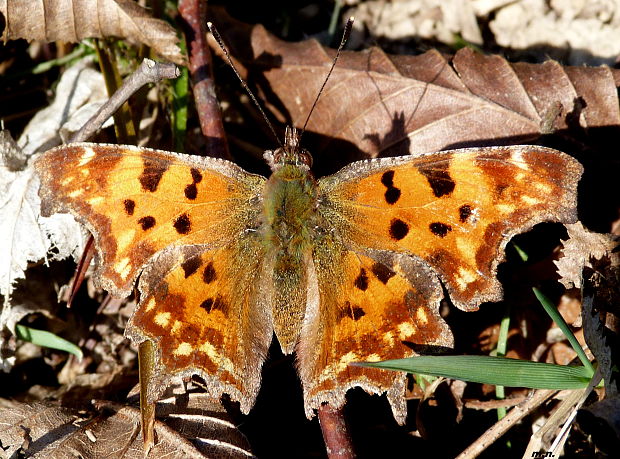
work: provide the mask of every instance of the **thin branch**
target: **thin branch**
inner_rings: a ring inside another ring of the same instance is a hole
[[[336,409],[328,404],[324,404],[318,410],[318,416],[328,456],[329,459],[351,459],[355,457],[351,438],[342,409]]]
[[[179,70],[174,64],[168,63],[161,63],[145,58],[141,65],[128,77],[124,80],[122,85],[84,125],[84,126],[69,139],[69,143],[85,141],[95,134],[108,119],[136,92],[143,86],[149,83],[155,83],[164,79],[173,79],[179,77]]]
[[[206,39],[207,27],[206,12],[207,2],[203,0],[180,0],[178,7],[179,12],[185,23],[185,33],[188,46],[189,62],[188,68],[190,72],[195,103],[202,132],[206,140],[206,153],[211,157],[230,158],[220,110],[216,96],[211,53]]]

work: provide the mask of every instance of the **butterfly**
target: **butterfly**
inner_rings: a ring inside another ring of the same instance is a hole
[[[117,297],[129,296],[136,281],[140,300],[126,328],[126,335],[136,343],[150,340],[156,345],[156,369],[150,386],[163,387],[171,376],[200,375],[212,397],[228,394],[246,414],[253,405],[260,387],[261,369],[274,334],[285,354],[295,352],[298,372],[303,387],[305,411],[309,418],[325,402],[338,408],[344,404],[346,391],[356,386],[375,394],[386,393],[397,422],[405,422],[405,374],[349,365],[354,362],[405,358],[416,355],[416,350],[453,346],[452,334],[438,312],[445,288],[453,304],[463,310],[474,310],[481,302],[501,300],[501,287],[495,276],[509,238],[543,221],[575,222],[576,218],[576,192],[583,166],[565,153],[539,146],[508,146],[461,149],[421,155],[364,160],[350,164],[335,174],[316,180],[311,171],[312,156],[300,146],[297,130],[288,128],[283,147],[264,153],[272,172],[269,178],[252,174],[227,161],[132,146],[81,143],[59,146],[41,155],[34,164],[41,179],[42,213],[70,212],[92,232],[97,247],[95,283]]]

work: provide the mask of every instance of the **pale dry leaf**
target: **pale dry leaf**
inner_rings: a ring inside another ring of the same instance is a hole
[[[64,126],[68,125],[64,129],[70,131],[72,126],[78,124],[83,125],[86,120],[84,112],[90,110],[94,107],[99,108],[102,102],[108,99],[103,77],[100,73],[90,67],[91,63],[90,59],[83,59],[66,70],[61,77],[56,89],[55,98],[51,105],[41,110],[33,117],[24,130],[17,142],[27,156],[35,152],[47,150],[62,143],[62,139],[59,133]]]
[[[55,252],[50,258],[64,258],[77,255],[82,248],[82,231],[74,220],[63,214],[46,217],[40,217],[39,180],[31,167],[24,167],[20,170],[13,170],[12,167],[23,158],[23,152],[9,146],[4,150],[0,150],[0,252],[4,255],[0,264],[0,295],[4,296],[4,302],[0,319],[0,328],[5,326],[9,323],[10,298],[16,280],[23,278],[29,262],[36,262],[46,258],[53,248]],[[4,136],[10,135],[4,132]]]
[[[65,437],[79,430],[78,425],[74,423],[78,417],[70,410],[55,405],[38,403],[34,404],[27,404],[1,399],[0,404],[0,443],[4,457],[10,458],[23,456],[36,458],[55,457],[51,453],[58,450],[59,445]]]
[[[93,458],[106,457],[124,459],[144,459],[144,454],[140,426],[140,409],[104,401],[93,401],[94,407],[86,411],[65,408],[53,403],[38,403],[28,404],[0,399],[0,443],[8,457],[16,457],[21,454],[27,457],[40,458],[73,459],[77,457]],[[222,419],[210,418],[215,422],[207,423],[202,418],[207,418],[205,410],[193,405],[189,403],[187,419],[172,419],[169,412],[167,422],[156,421],[155,426],[157,441],[147,458],[224,458],[243,459],[253,456],[246,447],[245,438],[231,423]],[[241,439],[241,445],[237,445],[235,438]]]
[[[456,34],[460,35],[469,42],[482,45],[482,36],[470,0],[397,0],[390,2],[380,0],[363,2],[347,11],[347,15],[354,16],[356,20],[354,27],[359,28],[366,28],[375,37],[379,37],[395,40],[409,39],[414,36],[429,39],[433,39],[450,44],[454,43]]]
[[[25,2],[18,0],[0,0],[0,13],[5,16],[6,28],[2,37],[5,41],[11,39],[23,38],[28,40],[78,42],[85,38],[98,38],[117,37],[125,39],[136,44],[146,44],[162,57],[180,65],[184,64],[185,59],[177,43],[179,39],[174,28],[164,21],[152,17],[148,10],[130,0],[46,0]]]
[[[501,6],[494,11],[494,17],[489,26],[499,45],[515,49],[524,49],[538,46],[553,47],[562,50],[563,56],[568,63],[575,64],[587,63],[592,65],[601,64],[613,65],[620,53],[620,2],[607,0],[575,1],[520,0]]]
[[[241,459],[249,457],[253,457],[248,440],[231,421],[225,409],[219,399],[215,399],[204,392],[184,391],[178,391],[179,393],[158,402],[157,407],[157,417],[163,419],[169,427],[183,434],[186,438],[190,439],[209,457],[226,457],[232,459]]]
[[[610,235],[591,232],[584,228],[581,222],[566,225],[569,237],[569,239],[563,242],[563,257],[556,261],[557,269],[560,276],[560,282],[567,288],[575,287],[580,289],[582,285],[582,272],[584,267],[592,267],[591,259],[601,259],[611,253],[617,245]]]

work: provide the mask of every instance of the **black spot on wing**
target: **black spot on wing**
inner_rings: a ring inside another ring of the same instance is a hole
[[[124,199],[124,207],[126,214],[130,216],[133,215],[135,208],[135,201],[130,199],[126,199],[125,201]]]
[[[462,224],[468,220],[472,213],[472,209],[470,205],[464,204],[466,205],[462,205],[459,209],[459,218]]]
[[[431,232],[435,235],[443,238],[444,237],[453,229],[450,225],[439,222],[434,222],[429,225]]]
[[[435,197],[440,197],[450,195],[453,191],[455,187],[455,183],[448,171],[449,162],[445,162],[445,163],[426,168],[422,167],[419,170],[421,174],[425,176],[432,190]]]
[[[386,284],[396,273],[385,265],[381,263],[376,263],[372,266],[371,270],[378,280],[384,284]]]
[[[187,199],[193,200],[196,199],[197,195],[197,188],[195,182],[191,184],[187,185],[184,190],[184,193]]]
[[[191,171],[192,179],[194,184],[201,182],[203,177],[199,170],[192,168]]]
[[[141,217],[138,221],[138,222],[141,226],[144,231],[148,230],[155,226],[156,222],[155,218],[151,216],[144,216],[146,217]]]
[[[146,157],[143,161],[144,166],[143,171],[139,178],[143,191],[155,192],[163,175],[167,170],[169,166],[168,162],[160,161],[155,161]]]
[[[384,195],[385,199],[388,204],[394,204],[400,199],[401,193],[400,189],[396,188],[391,188],[387,190],[386,191]]]
[[[346,301],[343,307],[339,308],[338,313],[338,320],[341,320],[345,318],[350,318],[356,321],[365,316],[365,311],[361,307],[357,305],[353,305],[348,301]]]
[[[184,261],[181,266],[184,271],[184,278],[188,278],[198,270],[202,264],[201,257],[195,256]]]
[[[180,234],[188,234],[191,229],[191,220],[187,214],[183,214],[176,218],[173,225],[176,231]]]
[[[205,268],[203,272],[203,280],[206,284],[210,284],[211,283],[217,278],[217,274],[212,262],[209,262],[209,263]]]
[[[399,219],[393,219],[390,224],[389,233],[391,238],[395,240],[401,240],[406,237],[409,231],[409,227],[407,223]]]
[[[368,277],[365,269],[361,268],[360,272],[357,278],[355,279],[354,284],[356,288],[362,291],[363,291],[367,290],[368,286]]]
[[[222,297],[218,295],[219,296],[208,298],[199,305],[209,313],[216,309],[221,311],[225,315],[227,315],[229,309],[228,304],[224,301]]]
[[[190,171],[192,178],[192,183],[187,185],[184,191],[185,195],[188,199],[192,200],[196,199],[198,191],[196,185],[202,181],[202,175],[198,169],[192,168]]]
[[[381,183],[387,188],[384,195],[385,199],[388,204],[393,204],[397,202],[400,198],[401,194],[401,190],[394,186],[393,180],[395,172],[396,171],[390,170],[383,174],[381,179]]]

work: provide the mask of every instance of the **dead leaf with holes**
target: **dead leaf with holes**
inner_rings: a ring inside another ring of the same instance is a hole
[[[566,225],[569,237],[565,242],[564,240],[563,257],[554,262],[557,266],[560,277],[559,282],[563,284],[567,289],[573,287],[582,288],[582,272],[584,267],[593,268],[592,260],[601,260],[606,257],[608,257],[614,252],[618,245],[611,235],[596,233],[589,231],[583,226],[581,222]]]

